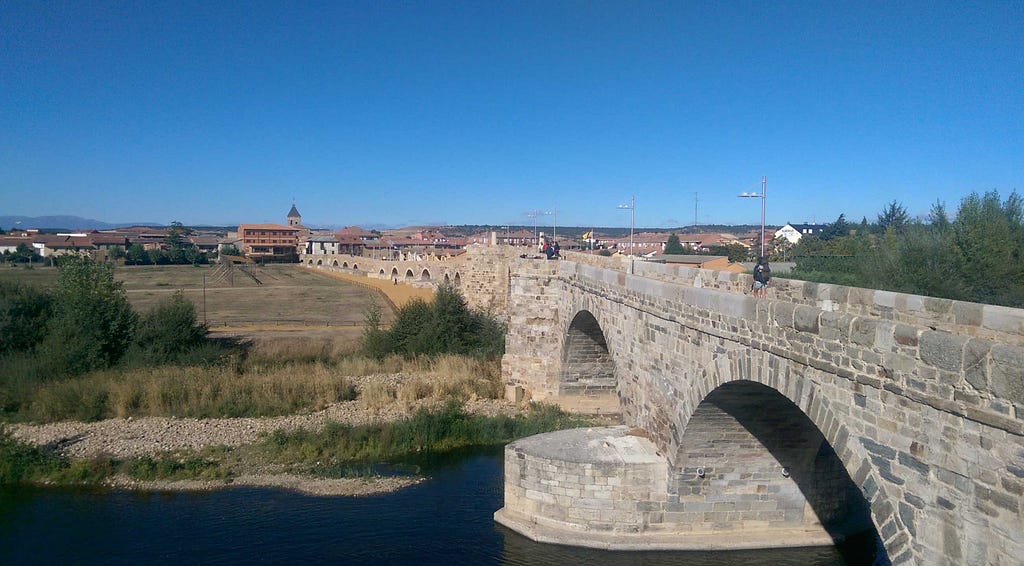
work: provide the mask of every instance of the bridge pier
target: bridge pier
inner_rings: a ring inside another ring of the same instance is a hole
[[[764,508],[741,513],[722,491],[711,487],[716,480],[700,478],[709,490],[702,496],[678,495],[678,485],[692,483],[692,474],[674,470],[652,442],[625,426],[560,431],[535,436],[509,444],[505,457],[505,506],[494,515],[496,521],[536,541],[615,550],[711,550],[813,546],[832,546],[835,538],[817,522],[785,521],[785,511],[777,511],[779,493],[757,493],[758,479],[749,485],[753,494],[746,504],[749,509]],[[759,515],[765,520],[740,519]],[[766,520],[771,516],[779,517],[778,522]]]

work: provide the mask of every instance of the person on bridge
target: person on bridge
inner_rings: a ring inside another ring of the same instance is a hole
[[[771,276],[771,270],[766,256],[761,256],[754,268],[753,273],[754,280],[752,289],[758,299],[766,298],[767,294],[767,288],[770,282]]]

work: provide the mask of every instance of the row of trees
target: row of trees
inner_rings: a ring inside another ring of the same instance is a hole
[[[122,283],[114,280],[112,265],[79,256],[66,256],[60,261],[57,285],[52,291],[0,281],[0,358],[20,357],[20,367],[29,367],[37,377],[57,377],[82,374],[93,370],[112,366],[127,357],[148,364],[166,363],[202,344],[206,338],[206,328],[197,322],[192,303],[178,292],[141,317],[130,307]]]
[[[942,203],[936,203],[925,220],[912,220],[902,205],[895,201],[886,206],[872,226],[864,219],[859,225],[850,225],[842,215],[817,237],[805,237],[789,252],[796,262],[794,276],[806,279],[991,304],[1024,307],[1024,202],[1014,190],[1007,199],[1002,199],[996,190],[981,195],[975,192],[963,198],[953,218]]]

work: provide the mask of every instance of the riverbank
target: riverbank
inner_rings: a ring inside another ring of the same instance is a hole
[[[328,426],[362,427],[397,423],[421,412],[441,411],[445,403],[438,399],[424,399],[409,403],[393,403],[373,409],[358,401],[339,402],[319,411],[278,417],[201,419],[166,417],[111,419],[95,422],[69,421],[36,425],[16,424],[6,426],[14,439],[45,450],[55,456],[102,470],[114,467],[97,462],[126,461],[141,458],[154,468],[153,460],[202,461],[203,465],[196,475],[208,474],[211,467],[216,471],[212,479],[140,479],[116,472],[102,479],[100,483],[114,488],[150,491],[182,490],[186,491],[219,489],[237,486],[254,486],[284,488],[310,494],[356,496],[390,492],[421,482],[425,478],[414,476],[325,477],[296,471],[302,462],[287,464],[272,461],[258,445],[272,434],[285,435],[300,432],[316,435]],[[528,411],[504,400],[479,399],[465,402],[461,407],[468,417],[525,417]],[[402,381],[403,376],[375,376],[375,382]]]

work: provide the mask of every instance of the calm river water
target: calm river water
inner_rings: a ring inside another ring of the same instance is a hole
[[[588,550],[535,543],[493,523],[492,513],[503,505],[501,451],[488,451],[423,464],[430,481],[396,493],[362,498],[313,497],[282,490],[243,488],[197,493],[142,493],[80,489],[0,488],[0,564],[76,564],[99,563],[142,564],[330,563],[345,564],[403,564],[656,565],[819,565],[871,563],[868,559],[830,548],[736,552],[665,552],[631,553]]]

